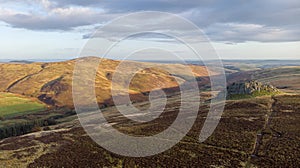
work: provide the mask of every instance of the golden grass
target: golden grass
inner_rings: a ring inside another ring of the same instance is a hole
[[[73,106],[72,91],[72,86],[73,74],[75,63],[78,60],[83,62],[82,76],[84,77],[90,75],[89,70],[98,66],[95,82],[95,88],[97,100],[100,104],[111,98],[111,77],[115,72],[120,63],[125,64],[119,68],[121,72],[128,72],[137,69],[142,69],[137,71],[130,85],[129,89],[129,93],[137,93],[151,91],[152,89],[163,88],[169,88],[178,86],[177,80],[181,83],[186,81],[193,77],[201,77],[208,76],[208,74],[205,67],[201,66],[188,65],[192,73],[185,72],[186,66],[178,64],[162,64],[127,61],[122,62],[114,60],[102,59],[100,65],[94,64],[99,61],[99,58],[93,57],[87,57],[63,62],[49,63],[17,64],[0,64],[0,73],[2,74],[2,78],[0,78],[0,92],[6,91],[9,87],[9,92],[34,97],[38,97],[43,94],[45,94],[55,102],[55,105],[62,106]],[[123,94],[128,88],[124,88],[124,83],[120,82],[115,88]],[[41,90],[44,86],[58,79],[61,79],[52,87],[50,87],[46,90]],[[83,79],[82,83],[90,82]],[[122,79],[126,77],[121,75]]]

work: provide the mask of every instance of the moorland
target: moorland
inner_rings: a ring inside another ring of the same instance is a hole
[[[299,146],[300,134],[299,130],[300,112],[300,67],[294,64],[286,63],[268,65],[268,63],[247,62],[242,66],[234,61],[225,63],[228,86],[233,83],[254,80],[272,85],[281,92],[277,94],[258,94],[254,96],[242,96],[236,99],[228,99],[219,124],[212,136],[202,143],[198,143],[198,137],[208,112],[210,100],[213,95],[209,90],[209,79],[207,70],[204,66],[192,64],[188,65],[196,77],[202,99],[196,120],[190,132],[176,145],[170,149],[157,155],[143,158],[124,157],[108,151],[96,144],[85,132],[77,118],[72,99],[72,76],[76,60],[62,62],[46,63],[0,63],[0,70],[1,75],[0,84],[0,139],[0,166],[21,167],[121,167],[230,167],[297,167],[300,163],[300,153]],[[151,90],[159,87],[164,89],[168,96],[168,102],[161,117],[145,124],[134,122],[119,114],[112,101],[110,91],[112,76],[120,61],[104,59],[98,69],[95,84],[95,89],[97,101],[103,113],[118,131],[135,136],[147,136],[156,134],[167,128],[176,118],[180,105],[180,92],[178,88],[180,84],[189,82],[190,75],[182,70],[184,65],[178,64],[165,64],[128,61],[126,67],[128,71],[133,67],[142,67],[154,64],[159,68],[147,68],[138,72],[130,83],[129,92],[136,108],[145,109],[149,108],[148,94]],[[158,66],[164,66],[177,73],[171,74]],[[121,84],[119,88],[121,93],[125,88]],[[88,57],[80,59],[99,59],[94,57]]]

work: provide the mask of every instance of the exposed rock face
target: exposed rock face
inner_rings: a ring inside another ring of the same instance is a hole
[[[250,81],[248,82],[234,83],[227,87],[227,94],[228,96],[233,95],[251,95],[255,92],[263,92],[274,93],[279,92],[279,90],[271,85],[267,84],[264,84],[260,82],[256,81]]]

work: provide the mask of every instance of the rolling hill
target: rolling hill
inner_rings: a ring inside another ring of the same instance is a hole
[[[74,110],[59,108],[51,109],[33,114],[25,114],[21,117],[14,117],[10,120],[0,121],[0,167],[10,166],[15,167],[95,167],[99,166],[106,167],[233,167],[285,167],[296,167],[300,164],[299,139],[299,123],[300,96],[295,94],[266,95],[257,97],[251,96],[246,99],[239,99],[227,100],[224,112],[216,129],[212,135],[201,144],[198,140],[200,132],[208,113],[211,92],[208,92],[202,103],[197,116],[192,116],[189,112],[185,113],[187,118],[196,118],[196,121],[190,131],[180,142],[170,149],[160,154],[143,158],[133,158],[121,156],[108,151],[95,143],[82,128]],[[144,123],[135,122],[120,114],[117,108],[113,106],[104,108],[101,110],[111,125],[120,132],[135,136],[147,136],[154,135],[166,129],[174,122],[180,108],[181,95],[177,92],[178,84],[190,82],[192,75],[183,71],[184,66],[179,64],[160,64],[125,61],[122,71],[130,71],[137,67],[141,68],[135,75],[130,84],[129,91],[135,101],[134,106],[140,109],[148,109],[150,104],[146,93],[155,88],[163,88],[170,93],[167,104],[159,117],[151,121]],[[97,62],[100,58],[88,57],[63,62],[19,64],[19,63],[0,64],[0,71],[2,75],[0,82],[0,92],[3,97],[15,100],[21,97],[25,104],[32,103],[29,107],[37,102],[44,109],[45,105],[40,100],[49,105],[60,107],[64,106],[73,107],[72,96],[72,80],[75,61],[86,61]],[[228,83],[255,79],[264,83],[271,83],[281,91],[294,92],[299,90],[299,67],[277,67],[275,68],[236,72],[228,75]],[[96,96],[99,104],[111,103],[111,80],[120,61],[103,59],[97,70],[95,85]],[[233,94],[249,94],[261,89],[275,91],[269,84],[263,85],[258,82],[248,83],[234,83],[228,91]],[[189,65],[200,86],[209,84],[207,69],[202,66]],[[105,123],[91,123],[90,127],[107,127]],[[122,82],[117,87],[121,93],[126,90]],[[87,63],[85,69],[96,68]],[[109,144],[112,140],[106,139]],[[168,70],[163,70],[162,66]]]
[[[61,107],[64,106],[73,107],[72,94],[72,82],[74,66],[77,61],[89,61],[94,62],[99,61],[100,58],[92,57],[87,57],[63,62],[45,63],[40,63],[22,64],[16,63],[0,64],[0,72],[2,75],[0,79],[0,92],[8,92],[36,98],[49,105]],[[200,80],[201,77],[202,84],[208,84],[208,72],[204,66],[189,65],[193,73],[192,75],[184,71],[185,65],[177,64],[163,64],[145,63],[129,61],[123,61],[122,64],[125,65],[123,71],[129,71],[134,67],[138,67],[142,69],[135,74],[133,79],[130,84],[129,93],[135,96],[134,99],[139,100],[144,100],[148,98],[141,93],[152,91],[152,89],[161,88],[172,88],[176,89],[180,83],[188,82],[193,75]],[[95,82],[95,86],[96,96],[99,104],[109,103],[111,96],[111,81],[116,68],[122,62],[108,59],[102,59],[97,71]],[[86,69],[95,68],[93,65],[86,64]],[[171,74],[159,66],[176,73]],[[125,90],[121,84],[117,89]],[[150,66],[155,66],[153,67],[143,69],[143,67],[148,67]]]

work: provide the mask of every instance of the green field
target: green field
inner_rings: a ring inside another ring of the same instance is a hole
[[[17,95],[9,93],[0,93],[0,117],[6,117],[4,118],[16,116],[19,114],[26,114],[44,110],[46,109],[46,106],[42,103],[36,100],[35,100]]]

